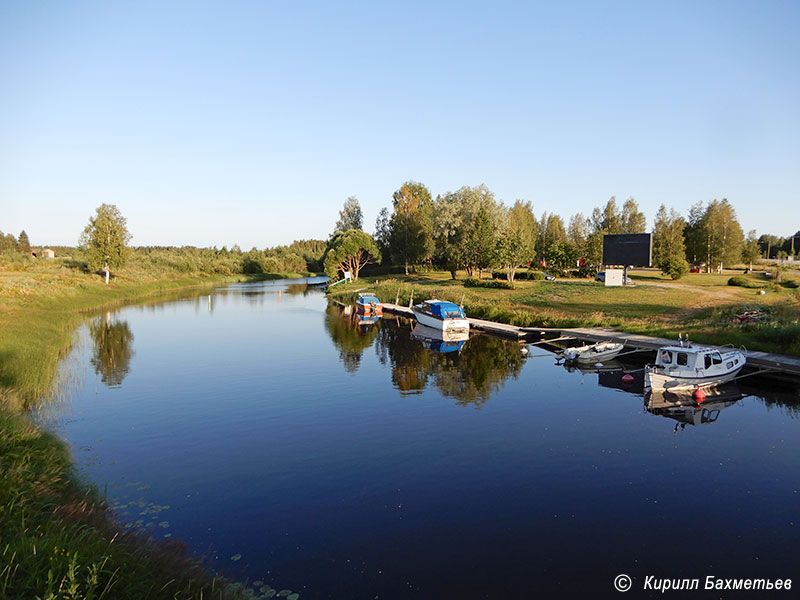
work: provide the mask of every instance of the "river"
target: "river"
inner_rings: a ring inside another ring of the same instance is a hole
[[[158,538],[184,540],[193,552],[208,555],[214,568],[235,578],[301,593],[300,598],[529,598],[558,593],[568,597],[613,595],[616,575],[628,574],[640,590],[646,577],[681,578],[730,577],[797,578],[795,552],[800,546],[800,395],[796,388],[761,384],[728,388],[699,407],[645,406],[639,378],[624,386],[618,362],[599,372],[566,369],[549,350],[475,334],[463,343],[441,344],[412,335],[413,322],[391,317],[364,326],[314,288],[297,281],[234,284],[207,294],[129,307],[91,319],[79,330],[75,349],[65,362],[67,392],[46,417],[70,446],[81,474],[105,493],[124,523],[146,527]]]

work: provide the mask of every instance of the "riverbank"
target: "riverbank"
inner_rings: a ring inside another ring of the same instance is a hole
[[[344,301],[354,301],[359,290],[368,289],[386,301],[407,305],[413,298],[414,303],[435,297],[463,304],[468,316],[525,327],[573,328],[578,327],[611,328],[620,332],[675,339],[679,333],[688,334],[694,341],[718,345],[731,344],[761,351],[800,356],[800,296],[796,288],[774,284],[759,274],[748,275],[746,279],[754,288],[727,285],[733,275],[743,276],[741,270],[718,274],[691,274],[676,282],[662,276],[654,270],[639,270],[631,273],[636,286],[609,288],[592,280],[560,279],[553,281],[516,280],[513,289],[465,286],[462,278],[453,280],[449,273],[437,272],[397,277],[393,279],[366,278],[336,287],[329,291],[331,297]],[[759,318],[751,322],[736,322],[736,316],[745,311],[753,311]]]
[[[0,407],[0,529],[3,533],[1,548],[0,598],[94,599],[193,598],[247,598],[258,597],[239,586],[213,576],[201,558],[188,555],[179,541],[152,541],[144,531],[123,529],[99,493],[77,477],[66,445],[55,436],[39,428],[28,416],[27,410],[53,394],[60,361],[71,351],[75,328],[92,313],[177,292],[207,288],[252,277],[216,275],[146,276],[122,272],[107,287],[100,276],[86,273],[64,261],[50,261],[22,271],[0,271]]]

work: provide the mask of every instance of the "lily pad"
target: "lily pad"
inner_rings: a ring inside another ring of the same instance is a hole
[[[299,593],[293,593],[287,596],[287,600],[298,600],[298,599],[300,595]]]
[[[232,556],[231,556],[230,560],[233,561],[239,561],[242,557],[242,555],[237,553]]]

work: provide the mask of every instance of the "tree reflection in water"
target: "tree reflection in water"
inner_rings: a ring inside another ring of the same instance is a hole
[[[94,349],[91,363],[104,384],[110,387],[120,386],[130,369],[130,361],[134,354],[132,342],[134,338],[127,321],[112,321],[111,314],[107,313],[105,317],[98,318],[89,324],[89,330],[94,343]]]
[[[462,406],[473,405],[479,409],[500,388],[509,377],[517,377],[521,370],[524,358],[517,344],[485,335],[472,333],[460,352],[436,352],[425,348],[422,342],[410,336],[413,323],[403,320],[385,319],[376,342],[376,350],[381,363],[391,365],[393,383],[403,394],[418,393],[425,389],[429,381],[444,395],[455,399]]]
[[[364,350],[372,344],[376,337],[380,328],[380,322],[369,322],[361,319],[354,307],[337,305],[330,302],[326,311],[325,323],[329,334],[340,355],[340,359],[348,373],[354,373],[358,370]]]

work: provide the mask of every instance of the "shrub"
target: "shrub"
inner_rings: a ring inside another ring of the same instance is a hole
[[[513,284],[499,279],[487,280],[480,280],[472,278],[466,278],[463,282],[464,287],[480,287],[485,288],[508,289],[514,289]]]
[[[728,286],[736,286],[753,289],[758,289],[763,288],[766,286],[762,283],[743,276],[732,276],[728,281]]]

